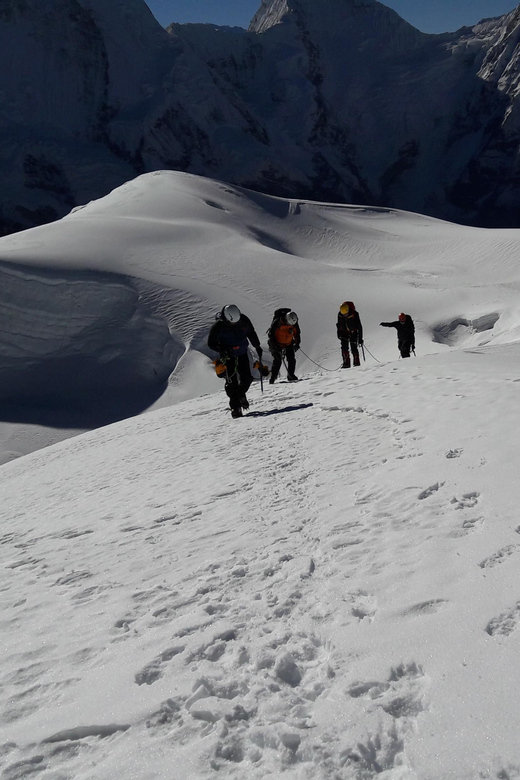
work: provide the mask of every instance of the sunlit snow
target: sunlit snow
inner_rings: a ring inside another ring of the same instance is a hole
[[[4,387],[13,377],[26,395],[23,406],[10,397],[0,430],[0,467],[0,547],[1,591],[0,778],[58,780],[265,778],[328,780],[509,780],[520,777],[518,657],[520,636],[518,441],[520,378],[519,231],[471,229],[400,211],[278,199],[182,173],[163,172],[140,177],[59,222],[0,239],[0,274],[12,283],[0,291],[0,375]],[[253,384],[247,416],[232,420],[205,341],[216,310],[234,302],[251,318],[263,343],[275,307],[289,305],[299,313],[303,341],[296,368],[300,383]],[[366,362],[343,372],[334,324],[341,301],[354,300],[364,325]],[[136,416],[86,432],[90,382],[108,419],[132,393],[133,376],[140,381]],[[400,361],[395,331],[379,327],[403,311],[412,315],[417,327],[416,356]],[[61,344],[67,358],[90,370],[67,380]],[[44,377],[46,391],[40,400],[38,382],[28,391],[23,377]],[[66,425],[55,403],[66,381]]]

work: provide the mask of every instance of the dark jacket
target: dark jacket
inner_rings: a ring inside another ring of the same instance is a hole
[[[337,326],[337,335],[339,339],[351,341],[352,342],[361,344],[363,340],[363,330],[359,315],[351,303],[348,315],[344,315],[340,312],[338,313]]]
[[[274,311],[274,317],[268,332],[268,345],[270,350],[275,351],[285,349],[290,345],[295,349],[299,349],[301,340],[301,331],[298,323],[289,327],[285,322],[285,315],[293,310],[289,308],[282,308]],[[292,335],[292,340],[290,344],[285,343],[281,343],[277,340],[276,333],[279,327],[284,328],[288,335]]]
[[[208,347],[213,350],[220,353],[221,356],[239,356],[247,353],[248,347],[248,340],[256,349],[260,348],[260,341],[249,318],[242,313],[240,319],[236,324],[229,323],[224,319],[219,319],[211,328],[208,338]]]
[[[414,323],[410,315],[406,315],[404,323],[399,320],[391,322],[381,322],[380,325],[384,327],[393,327],[397,329],[398,343],[399,347],[404,344],[409,345],[413,350],[415,347],[415,330]]]

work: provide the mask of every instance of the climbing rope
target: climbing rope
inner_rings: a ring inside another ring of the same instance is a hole
[[[300,346],[300,350],[304,356],[314,364],[323,370],[330,372],[334,372],[340,370],[341,366],[338,367],[333,369],[327,368],[321,365],[308,356]]]
[[[381,362],[372,354],[366,345],[365,341],[364,344],[364,346],[369,355],[375,360],[379,363]]]

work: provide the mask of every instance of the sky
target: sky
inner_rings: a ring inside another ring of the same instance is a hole
[[[519,559],[520,305],[518,301],[520,230],[479,230],[391,209],[315,203],[274,198],[187,174],[163,171],[139,177],[57,222],[0,239],[0,267],[9,295],[2,305],[0,371],[46,368],[51,385],[63,378],[58,360],[72,353],[103,381],[106,365],[130,362],[147,377],[166,354],[161,317],[171,332],[175,369],[164,395],[146,412],[87,432],[65,431],[57,444],[45,440],[50,428],[20,419],[0,424],[0,447],[9,458],[0,469],[0,627],[0,767],[5,780],[25,780],[29,775],[62,780],[173,780],[265,780],[493,780],[520,779],[518,724],[520,629]],[[296,383],[252,384],[247,415],[234,421],[205,343],[216,309],[232,301],[249,315],[264,345],[273,310],[286,303],[298,312],[302,335]],[[365,358],[359,368],[343,370],[334,324],[342,300],[354,300],[364,326]],[[399,360],[395,329],[380,327],[404,309],[416,323],[416,356]],[[129,327],[131,338],[114,339],[113,321],[124,334]],[[130,283],[141,295],[128,299]],[[71,340],[60,348],[59,331]]]
[[[511,0],[439,0],[391,0],[383,4],[394,9],[403,18],[422,31],[434,33],[451,32],[465,25],[472,25],[484,18],[500,16],[514,9],[517,3]],[[238,26],[246,28],[260,6],[260,0],[149,0],[148,5],[160,23],[165,27],[172,22],[204,22],[222,25]]]

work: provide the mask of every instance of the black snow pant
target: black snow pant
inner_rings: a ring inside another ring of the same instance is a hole
[[[408,340],[403,340],[398,342],[398,347],[402,358],[406,358],[410,357],[410,353],[412,346],[412,342]]]
[[[230,358],[226,364],[226,377],[225,390],[229,398],[229,405],[231,409],[238,409],[242,406],[240,399],[245,397],[248,390],[253,380],[250,367],[249,356],[247,353],[234,358]]]
[[[360,360],[358,348],[358,341],[357,336],[349,338],[340,338],[343,364],[342,367],[346,368],[351,366],[349,347],[352,352],[353,362],[354,366],[360,366]]]
[[[270,381],[271,383],[275,381],[278,376],[284,356],[285,355],[287,365],[288,377],[291,377],[295,375],[296,361],[294,346],[290,345],[286,347],[278,349],[271,348],[270,351],[273,358]]]

